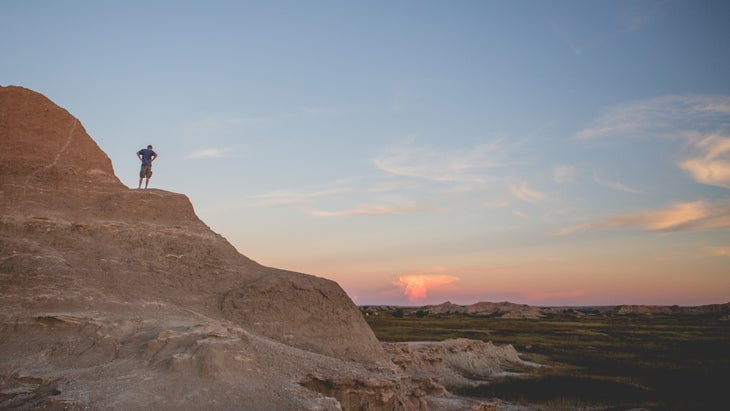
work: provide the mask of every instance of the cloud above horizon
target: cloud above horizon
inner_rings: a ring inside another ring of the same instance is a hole
[[[552,176],[554,181],[559,184],[564,184],[575,183],[576,178],[577,174],[577,169],[575,166],[562,164],[564,165],[558,165],[553,168]]]
[[[589,126],[577,133],[575,137],[582,140],[605,138],[637,138],[662,139],[678,142],[676,166],[685,172],[697,183],[726,188],[730,188],[730,96],[714,95],[670,95],[617,105],[607,109]],[[598,184],[621,191],[646,194],[644,191],[626,185],[620,182],[605,182],[597,176],[593,178]]]
[[[714,256],[721,257],[730,257],[730,246],[726,246],[722,247],[710,247],[709,250],[709,254]]]
[[[697,155],[679,163],[679,167],[687,172],[699,183],[727,188],[730,188],[730,137],[716,134],[711,134],[706,136],[699,136],[692,138],[693,142],[693,146],[697,151]]]
[[[413,212],[419,210],[416,205],[409,204],[407,205],[385,205],[365,206],[353,209],[336,211],[312,210],[308,210],[307,214],[318,217],[342,217],[365,216],[399,215]]]
[[[461,280],[457,276],[441,274],[413,274],[401,276],[397,280],[393,282],[393,285],[398,286],[403,294],[409,301],[413,302],[425,299],[428,295],[429,291],[447,286]]]
[[[642,190],[632,187],[628,186],[623,183],[618,181],[612,182],[605,181],[597,175],[594,176],[594,181],[598,184],[602,186],[610,188],[614,190],[626,192],[636,194],[646,194],[646,192]]]
[[[511,158],[524,143],[505,143],[500,140],[477,145],[468,149],[446,149],[442,150],[426,145],[419,146],[413,143],[394,147],[373,160],[373,164],[380,170],[396,176],[443,184],[432,190],[435,195],[455,205],[455,196],[467,197],[471,194],[480,192],[491,199],[483,203],[491,208],[508,206],[518,201],[530,203],[539,203],[548,198],[544,192],[534,187],[531,182],[522,178],[516,179],[510,176],[513,171],[520,172],[525,169],[525,161]],[[561,184],[574,183],[577,173],[576,167],[568,165],[558,165],[553,170],[553,180]],[[519,165],[519,170],[514,169]]]
[[[689,95],[670,95],[616,105],[607,109],[590,125],[577,133],[576,137],[580,139],[590,139],[615,136],[616,137],[683,137],[688,132],[710,132],[730,127],[730,96]]]
[[[531,203],[537,203],[541,201],[546,198],[545,194],[532,188],[528,187],[527,182],[521,182],[517,183],[513,183],[509,185],[509,189],[513,196],[523,201]]]
[[[498,141],[478,145],[470,149],[463,149],[441,150],[433,147],[410,144],[394,147],[373,160],[376,167],[385,172],[401,176],[413,177],[442,182],[482,182],[486,181],[485,170],[506,166],[506,150]]]
[[[431,207],[423,207],[416,201],[404,199],[393,199],[388,193],[407,191],[415,187],[413,183],[401,181],[381,181],[359,178],[350,178],[333,182],[328,185],[310,190],[277,190],[248,197],[254,202],[250,205],[257,207],[293,207],[303,214],[318,217],[352,217],[394,215],[404,214],[435,209]],[[363,203],[367,205],[357,205]]]
[[[256,206],[281,206],[311,204],[314,203],[317,199],[326,197],[335,196],[341,194],[351,193],[355,191],[353,188],[349,188],[334,186],[333,187],[309,191],[277,190],[257,195],[251,197],[256,200]]]
[[[661,231],[665,232],[684,231],[699,231],[730,228],[730,200],[724,200],[716,202],[700,201],[677,203],[667,208],[647,211],[613,217],[597,222],[579,225],[562,229],[558,234],[564,235],[579,231],[604,228],[625,227],[639,228],[648,231]]]

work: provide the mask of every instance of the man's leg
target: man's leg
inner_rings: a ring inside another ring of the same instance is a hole
[[[147,189],[149,182],[149,177],[147,177],[145,183],[145,189]]]
[[[141,189],[142,181],[143,181],[143,177],[140,177],[138,189]]]

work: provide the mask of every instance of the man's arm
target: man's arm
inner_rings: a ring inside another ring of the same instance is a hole
[[[150,163],[154,161],[158,156],[156,152],[155,152],[151,158],[150,159]]]
[[[139,160],[142,161],[143,161],[143,158],[139,151],[136,154]]]

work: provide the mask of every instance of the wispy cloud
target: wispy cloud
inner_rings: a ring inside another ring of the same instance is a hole
[[[281,206],[296,205],[313,204],[318,198],[353,192],[352,188],[337,187],[333,188],[311,191],[301,191],[277,190],[262,194],[257,195],[250,197],[255,200],[257,206]]]
[[[366,216],[401,215],[418,211],[418,207],[414,205],[376,205],[374,206],[367,206],[349,210],[334,211],[316,210],[310,210],[306,212],[312,216],[323,217],[343,217]]]
[[[194,159],[207,158],[215,158],[224,157],[229,155],[234,151],[234,147],[219,148],[215,148],[211,147],[195,151],[188,155],[188,158]]]
[[[730,257],[730,246],[725,246],[727,247],[710,247],[708,250],[710,255],[722,257]]]
[[[479,191],[492,198],[483,203],[489,207],[503,207],[518,201],[538,203],[548,198],[546,194],[532,186],[526,181],[517,181],[507,176],[511,167],[519,163],[509,159],[510,155],[516,150],[516,145],[508,146],[499,141],[494,141],[466,149],[441,150],[428,146],[419,146],[413,143],[392,148],[372,161],[381,170],[398,176],[409,177],[427,182],[447,183],[434,191],[441,195],[466,195]],[[555,168],[555,178],[567,183],[575,178],[576,169],[566,164]],[[505,190],[501,195],[498,190]]]
[[[716,134],[712,134],[705,136],[692,138],[693,145],[698,152],[696,156],[690,158],[679,163],[680,168],[686,171],[699,183],[723,187],[730,188],[730,137]]]
[[[544,194],[534,189],[530,188],[526,182],[519,182],[510,184],[509,189],[512,194],[513,195],[520,200],[532,203],[536,203],[541,201],[547,197]]]
[[[608,109],[588,127],[577,133],[576,137],[583,139],[592,139],[612,137],[656,138],[670,138],[682,142],[683,151],[690,149],[692,154],[682,154],[683,159],[676,164],[699,183],[730,188],[730,138],[727,133],[730,128],[730,96],[720,96],[692,95],[691,96],[671,95],[614,106]],[[596,178],[597,183],[618,190],[629,192],[643,192],[619,183],[607,183]]]
[[[574,183],[577,175],[577,167],[570,165],[558,165],[553,168],[552,176],[554,181],[559,184],[565,184]]]
[[[401,289],[401,292],[412,302],[425,299],[430,291],[450,285],[460,280],[458,276],[439,274],[415,274],[400,276],[393,284]]]
[[[512,214],[522,219],[529,219],[530,217],[529,215],[523,212],[519,211],[512,211]]]
[[[626,7],[618,13],[606,24],[602,30],[593,27],[587,32],[579,30],[578,27],[572,27],[564,21],[556,20],[549,21],[554,31],[562,42],[573,51],[576,56],[580,56],[586,52],[603,47],[608,44],[627,35],[640,31],[664,13],[663,9],[666,5],[658,4],[652,4],[648,7],[638,3],[630,3],[630,7]]]
[[[611,218],[605,223],[609,226],[624,226],[644,228],[651,231],[672,230],[679,230],[683,228],[720,228],[726,225],[722,221],[723,213],[719,213],[717,209],[713,210],[707,202],[700,201],[676,204],[669,208],[660,210],[656,210]],[[719,216],[721,221],[716,221]]]
[[[664,209],[655,210],[618,216],[596,222],[561,229],[558,235],[565,235],[578,231],[616,227],[632,227],[652,231],[662,231],[666,232],[681,231],[700,231],[730,228],[730,199],[716,202],[701,201],[678,203]]]
[[[609,182],[605,181],[596,175],[593,180],[598,184],[602,186],[610,188],[615,190],[620,191],[636,194],[645,194],[646,192],[642,190],[628,186],[623,183],[619,182]]]
[[[441,150],[431,147],[411,144],[392,148],[372,161],[381,170],[395,175],[413,177],[436,181],[449,182],[483,182],[487,179],[485,175],[485,170],[506,166],[506,149],[498,141],[479,145],[470,149],[462,150]]]
[[[730,126],[730,97],[697,95],[688,96],[678,95],[672,95],[617,105],[608,109],[596,120],[589,126],[577,133],[576,137],[584,139],[607,137],[682,137],[688,131],[709,131]]]
[[[393,191],[412,189],[415,185],[411,182],[399,181],[367,182],[357,181],[357,178],[344,181],[336,182],[327,187],[307,191],[305,190],[277,190],[257,195],[250,197],[255,200],[257,206],[280,206],[314,204],[317,200],[331,197],[338,197],[344,195],[351,195],[385,193]]]

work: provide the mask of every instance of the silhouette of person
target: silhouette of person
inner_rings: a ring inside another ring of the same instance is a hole
[[[138,188],[141,189],[142,182],[146,177],[145,185],[145,189],[148,187],[149,181],[152,175],[152,163],[158,156],[156,152],[152,150],[152,145],[148,145],[146,149],[142,149],[137,152],[137,156],[141,162],[139,186]]]

